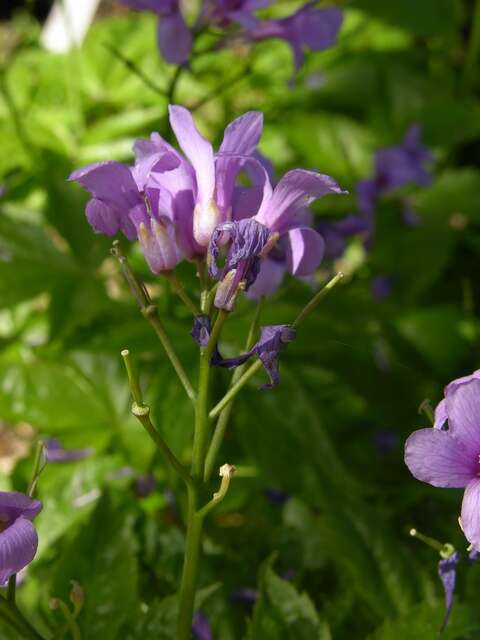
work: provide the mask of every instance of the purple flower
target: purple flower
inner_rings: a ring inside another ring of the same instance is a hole
[[[359,211],[367,215],[371,215],[375,208],[378,198],[410,184],[416,184],[420,186],[427,186],[430,182],[430,175],[428,167],[432,160],[431,152],[428,148],[420,143],[421,126],[413,125],[408,130],[401,145],[381,149],[376,153],[374,175],[372,179],[360,181],[357,186],[357,199]]]
[[[192,627],[192,633],[195,640],[213,640],[213,637],[210,625],[207,618],[203,612],[199,611],[195,615]]]
[[[42,510],[42,503],[22,493],[12,492],[0,492],[0,585],[5,585],[9,577],[18,572],[29,564],[33,559],[36,553],[38,542],[37,533],[31,521]]]
[[[259,272],[262,254],[266,249],[270,236],[270,232],[267,227],[253,219],[249,218],[238,221],[228,222],[218,225],[212,233],[209,246],[208,261],[210,274],[213,278],[220,279],[215,298],[215,307],[224,309],[231,310],[238,287],[242,282],[246,291],[254,283]],[[217,263],[221,246],[229,245],[224,267],[220,269]]]
[[[254,41],[260,41],[273,38],[283,39],[288,42],[293,52],[295,68],[300,68],[304,59],[305,50],[319,51],[334,46],[343,20],[342,12],[333,6],[320,9],[315,8],[316,0],[312,0],[306,4],[292,15],[285,18],[273,20],[259,20],[250,16],[238,15],[237,19],[245,29],[247,37]]]
[[[279,353],[285,348],[287,344],[295,339],[296,335],[295,329],[289,325],[269,325],[261,328],[260,338],[251,350],[238,356],[226,359],[221,356],[215,345],[210,365],[231,369],[241,365],[254,355],[259,357],[270,379],[270,383],[261,387],[265,389],[275,387],[279,382]],[[206,346],[210,338],[211,324],[208,316],[203,315],[195,317],[191,334],[194,339],[200,347]]]
[[[275,488],[266,488],[264,492],[266,497],[273,505],[278,506],[282,506],[289,500],[290,496],[287,492],[281,489]]]
[[[135,494],[138,498],[145,498],[153,493],[156,487],[156,481],[155,477],[152,472],[146,474],[140,475],[136,478],[134,486],[134,490]]]
[[[181,64],[187,61],[189,57],[192,45],[192,35],[181,13],[179,0],[121,0],[123,4],[137,10],[144,10],[153,12],[158,16],[157,39],[159,49],[162,56],[169,64]]]
[[[55,438],[45,440],[45,450],[47,462],[52,463],[56,463],[67,462],[85,459],[93,454],[94,450],[91,448],[65,449],[62,445],[59,440]]]
[[[391,295],[394,284],[394,278],[390,275],[386,274],[382,274],[374,277],[371,284],[371,292],[373,297],[376,302],[381,302]]]
[[[368,223],[363,217],[356,215],[349,215],[344,218],[333,222],[323,221],[319,221],[316,225],[316,229],[323,237],[325,244],[325,256],[332,258],[337,258],[344,252],[348,238],[367,231],[368,229]]]
[[[296,336],[296,332],[294,328],[289,325],[272,325],[261,327],[261,334],[259,340],[250,351],[234,358],[226,359],[213,357],[212,365],[228,368],[234,368],[242,364],[252,356],[256,355],[260,358],[269,378],[270,382],[262,386],[262,389],[270,389],[278,385],[280,381],[279,374],[279,353],[286,347],[288,343],[294,340]]]
[[[232,602],[245,605],[248,607],[253,607],[258,599],[258,592],[252,588],[245,587],[231,593],[230,598]]]
[[[287,271],[296,276],[309,276],[317,269],[324,255],[325,243],[320,234],[310,227],[311,217],[308,207],[313,201],[328,194],[346,194],[331,177],[312,171],[296,169],[284,175],[273,190],[269,185],[265,188],[261,203],[255,219],[273,232],[280,234],[278,242],[262,262],[259,274],[249,293],[250,297],[259,297],[273,294],[278,287]]]
[[[445,397],[436,410],[434,427],[415,431],[408,439],[405,446],[405,461],[412,474],[418,479],[437,487],[465,488],[461,512],[460,524],[467,539],[475,549],[480,549],[480,369],[471,375],[454,380],[445,388]],[[448,420],[448,430],[442,429]]]
[[[454,552],[451,556],[440,560],[438,566],[438,573],[444,589],[445,595],[445,615],[442,626],[443,630],[446,626],[449,619],[453,603],[453,594],[455,589],[457,565],[460,561],[460,555],[458,552]]]

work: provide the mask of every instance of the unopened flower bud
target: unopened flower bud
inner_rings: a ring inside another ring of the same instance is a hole
[[[75,610],[75,615],[79,613],[83,606],[85,597],[84,595],[84,591],[80,584],[77,581],[73,580],[71,582],[72,588],[70,594],[70,600],[74,606]]]

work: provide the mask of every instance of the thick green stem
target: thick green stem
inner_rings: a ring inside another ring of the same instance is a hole
[[[186,546],[181,583],[179,594],[179,609],[176,640],[191,640],[195,594],[201,545],[201,538],[203,523],[203,518],[197,514],[197,506],[198,498],[195,488],[190,488],[188,494],[188,508],[187,531]]]
[[[208,345],[200,350],[199,380],[198,385],[198,392],[195,410],[195,428],[193,449],[192,476],[196,479],[202,478],[208,441],[209,424],[207,403],[208,404],[210,369],[210,360],[214,349],[216,345],[224,323],[229,314],[223,310],[220,310],[212,330]]]
[[[217,418],[220,414],[231,402],[241,390],[252,376],[263,366],[261,360],[257,360],[248,368],[234,385],[232,385],[225,395],[212,409],[209,413],[209,418],[212,420]]]

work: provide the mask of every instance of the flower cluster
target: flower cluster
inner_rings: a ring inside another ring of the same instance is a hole
[[[269,39],[282,39],[290,45],[294,56],[294,62],[297,69],[302,65],[305,50],[318,51],[334,46],[343,18],[341,11],[334,7],[316,8],[317,0],[308,2],[292,15],[282,19],[260,20],[254,12],[271,4],[273,0],[204,0],[194,26],[189,28],[181,11],[180,0],[122,0],[122,3],[134,9],[151,11],[159,17],[157,35],[159,49],[163,58],[170,64],[182,64],[188,60],[192,49],[193,35],[208,26],[213,26],[225,29],[236,26],[242,38],[249,42],[257,42]]]
[[[344,193],[333,179],[317,172],[298,169],[288,172],[274,187],[262,157],[256,151],[263,125],[262,113],[248,112],[227,126],[219,151],[215,153],[211,144],[200,134],[189,111],[182,106],[169,106],[170,123],[184,155],[169,144],[156,132],[147,140],[139,140],[134,144],[135,164],[131,167],[112,161],[92,164],[73,172],[69,179],[76,181],[89,191],[92,197],[86,207],[87,219],[96,232],[111,236],[120,231],[130,240],[138,239],[146,259],[153,273],[172,270],[183,259],[196,260],[208,257],[210,275],[220,280],[216,300],[216,307],[230,309],[239,284],[253,297],[274,293],[287,271],[295,276],[309,276],[316,270],[323,258],[324,242],[320,234],[312,228],[308,204],[324,195]],[[250,178],[249,187],[236,184],[242,170]],[[224,267],[218,265],[219,253],[227,247],[228,252]]]
[[[471,375],[453,381],[445,388],[445,397],[438,405],[435,411],[435,421],[433,427],[417,430],[408,439],[405,446],[405,461],[412,474],[418,479],[436,487],[449,488],[465,488],[459,523],[467,539],[476,551],[480,549],[480,369]]]

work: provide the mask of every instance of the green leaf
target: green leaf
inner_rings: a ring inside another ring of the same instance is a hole
[[[15,220],[3,214],[0,218],[0,307],[7,307],[40,294],[49,290],[52,285],[62,281],[66,274],[75,272],[75,266],[69,257],[57,250],[44,231],[38,226]]]
[[[64,549],[56,566],[51,591],[52,596],[59,597],[67,603],[71,580],[77,580],[85,591],[85,603],[78,619],[83,638],[115,640],[121,627],[139,613],[137,586],[137,563],[135,555],[136,544],[133,532],[133,517],[127,505],[114,499],[107,493],[99,502],[88,523]]]

